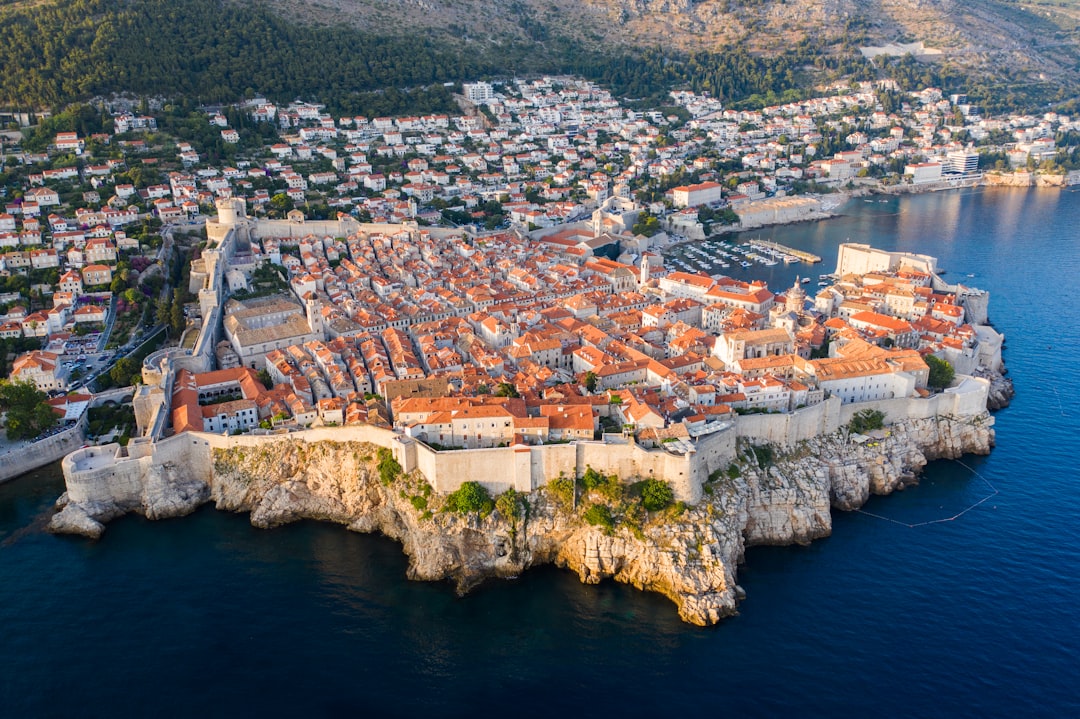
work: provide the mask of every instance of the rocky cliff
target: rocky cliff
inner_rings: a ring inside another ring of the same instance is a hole
[[[1015,395],[1015,391],[1012,380],[1005,376],[1006,368],[1002,365],[1000,371],[990,371],[980,367],[974,372],[974,376],[986,379],[990,382],[987,399],[987,410],[994,411],[1007,407]]]
[[[254,526],[269,528],[304,518],[337,522],[356,532],[378,532],[401,542],[410,559],[408,577],[416,580],[452,580],[462,593],[488,578],[514,576],[532,566],[550,563],[573,570],[587,584],[609,578],[670,597],[686,622],[707,626],[734,612],[741,595],[735,573],[748,545],[806,543],[831,533],[831,508],[849,510],[861,506],[871,494],[886,494],[913,482],[928,460],[989,452],[994,440],[991,417],[983,415],[974,418],[913,420],[886,428],[861,445],[853,442],[842,432],[785,448],[752,446],[740,440],[737,461],[712,475],[704,488],[704,500],[695,506],[674,505],[656,512],[645,511],[638,485],[611,482],[588,490],[565,479],[526,495],[506,495],[476,511],[457,512],[416,472],[405,476],[372,445],[362,443],[281,441],[264,446],[214,450],[212,477],[190,477],[181,466],[156,466],[147,471],[137,498],[118,503],[106,496],[64,506],[52,521],[52,530],[98,536],[103,522],[131,510],[153,518],[182,515],[209,500],[223,510],[249,513]]]
[[[1067,187],[1075,181],[1070,174],[1051,174],[1021,170],[1010,172],[989,171],[984,175],[983,184],[987,186],[998,187],[1018,187],[1061,188]]]

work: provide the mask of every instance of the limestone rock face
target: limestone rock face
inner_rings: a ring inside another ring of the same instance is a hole
[[[702,501],[695,506],[670,508],[662,512],[633,514],[622,503],[584,492],[571,507],[545,487],[526,495],[524,510],[515,520],[493,511],[483,516],[443,511],[443,501],[419,473],[389,478],[380,476],[376,446],[361,443],[324,441],[310,444],[285,438],[271,445],[214,450],[211,476],[195,477],[182,465],[155,465],[146,470],[135,493],[106,485],[84,492],[83,502],[68,502],[52,519],[51,530],[99,537],[106,521],[133,510],[153,519],[183,515],[210,500],[221,510],[249,513],[254,526],[268,528],[303,519],[337,522],[356,532],[378,532],[401,542],[409,559],[408,578],[422,580],[453,580],[461,593],[489,578],[514,576],[532,566],[551,563],[574,571],[585,584],[610,579],[671,598],[684,621],[704,626],[734,613],[743,593],[736,583],[737,567],[749,545],[805,543],[832,533],[831,510],[859,508],[871,494],[886,494],[914,482],[928,460],[989,452],[994,440],[993,421],[986,413],[977,417],[910,420],[888,427],[859,445],[842,432],[787,447],[775,447],[763,458],[741,442],[737,462],[704,486]],[[595,502],[610,502],[617,520],[613,528],[593,527],[583,520],[583,508]]]
[[[747,470],[748,499],[747,520],[744,534],[749,545],[781,545],[793,543],[808,544],[811,540],[831,534],[830,494],[829,474],[817,463],[783,462],[763,468],[750,465]]]
[[[75,534],[94,539],[99,538],[105,529],[105,523],[140,508],[131,504],[118,502],[105,491],[102,496],[82,503],[66,501],[67,492],[57,502],[58,512],[51,517],[46,530],[59,534]]]
[[[1015,394],[1012,380],[999,374],[995,374],[990,378],[991,384],[988,394],[987,404],[987,408],[992,411],[998,410],[1008,406]]]
[[[68,504],[50,519],[48,527],[49,531],[60,534],[74,534],[83,536],[93,539],[99,538],[105,530],[104,524],[91,516],[82,506],[74,504]]]
[[[174,465],[155,465],[148,470],[141,499],[141,507],[146,517],[152,520],[183,516],[189,514],[209,499],[209,488],[206,483],[187,474],[185,470]]]

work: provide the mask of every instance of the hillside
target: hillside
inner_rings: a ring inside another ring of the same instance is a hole
[[[344,22],[371,31],[395,34],[420,28],[463,40],[541,40],[564,34],[579,42],[599,42],[630,47],[661,46],[685,50],[720,50],[737,45],[755,52],[776,53],[803,41],[814,40],[832,47],[919,41],[943,51],[944,57],[962,66],[985,69],[1007,67],[1014,71],[1056,76],[1074,71],[1079,57],[1076,30],[1080,7],[1076,0],[1023,2],[1003,0],[520,0],[495,4],[482,0],[264,0],[279,13],[301,20],[335,24]]]
[[[257,93],[281,99],[303,96],[333,102],[340,110],[373,113],[451,109],[450,92],[441,85],[479,77],[534,73],[575,73],[603,82],[623,96],[657,100],[674,85],[708,91],[728,101],[773,102],[812,84],[841,77],[893,76],[909,86],[932,84],[966,91],[990,109],[1069,100],[1080,78],[1077,33],[1080,1],[1020,5],[999,0],[700,0],[514,0],[505,4],[466,0],[172,0],[27,0],[0,4],[0,107],[39,108],[116,92],[189,97],[204,101],[223,101]],[[891,57],[863,58],[860,47],[917,41],[940,53],[917,61]]]

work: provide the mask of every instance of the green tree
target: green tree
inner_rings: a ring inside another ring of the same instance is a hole
[[[271,197],[269,204],[272,210],[274,210],[279,215],[283,216],[294,208],[294,202],[284,193],[277,193]]]
[[[112,380],[119,386],[126,386],[132,383],[132,379],[138,374],[140,369],[138,364],[133,358],[127,357],[123,357],[117,361],[110,370],[109,375]]]
[[[494,393],[495,396],[516,398],[520,396],[519,392],[513,384],[509,382],[504,381],[499,383]]]
[[[632,233],[635,235],[642,235],[650,237],[660,232],[661,228],[658,219],[654,216],[644,211],[639,217],[638,221],[632,226]]]
[[[158,324],[167,326],[170,324],[171,312],[171,302],[167,299],[160,299],[157,303],[155,318]]]
[[[175,288],[173,295],[173,299],[170,308],[169,322],[170,334],[175,337],[179,337],[183,332],[186,326],[186,320],[184,315],[183,296],[181,289]]]
[[[955,371],[952,365],[946,360],[941,359],[933,355],[927,355],[925,359],[929,369],[928,385],[932,388],[939,390],[943,389],[951,384],[955,376]]]
[[[878,410],[866,409],[855,413],[848,425],[850,431],[857,433],[864,433],[872,430],[881,429],[884,425],[885,414]]]
[[[598,377],[592,370],[585,373],[584,381],[584,385],[587,391],[591,393],[596,392]]]
[[[614,473],[607,475],[594,469],[590,466],[587,466],[581,481],[586,490],[595,491],[613,500],[621,500],[623,492],[623,487],[618,478]]]
[[[6,429],[8,440],[18,440],[34,437],[55,424],[57,417],[51,406],[47,404],[47,395],[30,382],[0,380],[0,411],[6,412]]]

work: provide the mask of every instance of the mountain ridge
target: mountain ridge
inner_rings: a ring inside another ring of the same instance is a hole
[[[908,90],[934,83],[950,91],[968,91],[974,101],[993,109],[1070,101],[1080,85],[1080,54],[1076,39],[1080,2],[1024,6],[999,0],[872,0],[863,4],[850,0],[518,0],[493,6],[476,0],[204,0],[30,0],[0,3],[0,63],[10,71],[0,77],[0,107],[44,108],[118,92],[188,97],[217,103],[255,92],[280,99],[301,96],[340,103],[342,110],[397,112],[416,106],[445,109],[450,93],[437,89],[421,103],[401,91],[481,78],[535,73],[580,74],[604,83],[625,97],[658,99],[675,86],[710,92],[728,102],[751,99],[751,105],[778,102],[818,84],[844,78],[892,77]],[[860,47],[917,40],[942,52],[934,58],[862,58]]]
[[[559,34],[581,41],[595,40],[622,46],[658,45],[683,51],[727,49],[737,44],[753,52],[774,53],[801,41],[814,38],[829,46],[921,41],[964,66],[986,68],[1002,64],[1034,72],[1075,72],[1080,57],[1076,33],[1080,10],[1078,2],[1010,2],[1006,0],[657,0],[516,0],[493,7],[482,0],[264,0],[264,4],[282,15],[296,19],[349,24],[384,33],[422,29],[437,33],[443,30],[458,38],[499,37],[539,40]]]

